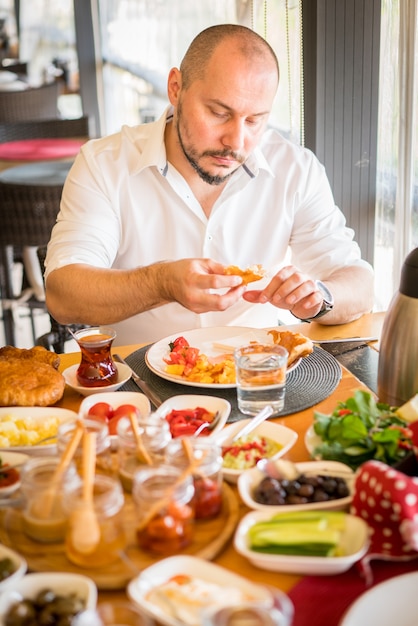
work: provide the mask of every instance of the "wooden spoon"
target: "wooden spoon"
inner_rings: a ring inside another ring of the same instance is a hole
[[[51,514],[53,505],[62,477],[68,468],[70,463],[81,440],[84,429],[84,427],[81,421],[77,420],[75,428],[71,438],[68,443],[59,463],[56,468],[52,477],[51,482],[49,487],[40,498],[37,502],[32,512],[37,517],[41,519],[48,519]]]
[[[85,431],[83,438],[83,480],[82,501],[81,505],[72,512],[71,521],[71,536],[73,545],[75,550],[82,554],[92,554],[99,544],[101,533],[94,506],[94,501],[93,497],[94,491],[95,466],[96,456],[96,432]]]
[[[140,461],[145,461],[145,464],[152,465],[152,460],[150,456],[143,443],[136,416],[135,412],[130,412],[129,417],[134,435],[137,447],[137,456]]]

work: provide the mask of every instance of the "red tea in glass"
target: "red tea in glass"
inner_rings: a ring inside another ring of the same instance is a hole
[[[80,385],[87,387],[102,387],[112,385],[118,381],[118,371],[111,354],[111,346],[116,336],[116,332],[113,329],[104,327],[93,327],[84,329],[73,333],[81,351],[81,362],[77,370],[77,379]]]

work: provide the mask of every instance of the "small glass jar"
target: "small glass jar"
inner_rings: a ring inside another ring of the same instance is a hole
[[[64,486],[76,487],[81,482],[73,462],[59,479],[54,481],[54,474],[60,462],[60,458],[48,457],[33,457],[26,462],[21,470],[21,489],[24,496],[24,503],[22,513],[22,526],[26,535],[36,541],[43,543],[58,543],[64,541],[68,523],[68,515],[63,502],[63,492]]]
[[[115,472],[111,450],[111,442],[108,427],[106,423],[98,420],[90,419],[83,419],[83,425],[88,431],[96,433],[96,473],[114,476]],[[58,429],[57,442],[58,453],[62,455],[66,449],[68,444],[72,437],[77,424],[73,420],[61,423]],[[79,473],[81,474],[82,470],[82,438],[75,452],[73,459]]]
[[[120,479],[123,487],[129,494],[132,490],[132,485],[135,472],[149,464],[139,450],[137,444],[130,420],[125,417],[118,422],[117,429],[118,470]],[[152,412],[148,417],[138,417],[138,428],[145,451],[152,465],[156,465],[163,462],[166,446],[171,440],[170,428],[168,422],[162,417]]]
[[[118,479],[96,473],[94,484],[93,499],[94,510],[100,530],[100,537],[97,545],[93,545],[91,550],[87,552],[78,551],[75,544],[73,532],[78,528],[77,516],[85,505],[83,498],[83,485],[69,486],[64,489],[65,505],[69,518],[65,542],[66,557],[73,563],[82,567],[102,567],[112,564],[120,558],[120,553],[126,546],[126,536],[123,521],[122,511],[124,503],[123,491]]]
[[[193,475],[195,493],[194,499],[195,519],[204,519],[216,517],[220,513],[222,506],[222,452],[219,446],[207,439],[189,437],[189,441],[193,452],[194,458],[198,461],[198,465]],[[183,438],[174,438],[168,445],[166,449],[165,462],[170,465],[183,469],[187,467],[189,461],[184,451]]]
[[[136,535],[139,546],[144,550],[160,556],[164,556],[174,554],[180,551],[192,542],[194,530],[194,513],[192,502],[194,492],[193,481],[191,475],[183,476],[181,469],[164,465],[145,468],[136,472],[133,483],[133,498],[135,505],[137,517]]]

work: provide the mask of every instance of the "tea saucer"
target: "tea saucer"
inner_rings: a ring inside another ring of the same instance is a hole
[[[125,364],[115,363],[118,371],[118,381],[114,384],[101,387],[87,387],[79,385],[76,374],[79,365],[77,364],[65,369],[62,373],[65,379],[67,385],[82,395],[87,396],[98,393],[116,391],[130,379],[132,372],[131,368]]]

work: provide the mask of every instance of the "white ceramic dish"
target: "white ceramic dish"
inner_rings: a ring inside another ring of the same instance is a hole
[[[118,382],[114,384],[103,387],[87,387],[79,385],[77,380],[76,373],[79,366],[78,364],[72,366],[63,371],[62,373],[65,379],[67,385],[68,385],[83,396],[88,396],[94,394],[107,393],[115,391],[125,384],[130,379],[132,372],[131,368],[125,364],[115,363],[118,371]]]
[[[50,572],[46,573],[30,573],[16,581],[13,585],[8,587],[5,593],[0,595],[0,626],[4,624],[4,618],[10,606],[19,599],[34,599],[39,592],[45,589],[50,589],[57,593],[66,596],[70,594],[76,594],[79,598],[83,599],[87,610],[91,610],[95,609],[97,602],[97,588],[93,580],[81,574],[57,572]]]
[[[65,421],[77,419],[77,413],[71,410],[55,407],[2,407],[0,410],[0,422],[9,416],[16,420],[25,419],[27,422],[29,419],[33,420],[37,430],[41,433],[47,418],[57,418],[60,424]],[[3,451],[18,452],[30,455],[48,455],[56,453],[56,442],[39,445],[24,445],[0,446],[0,453]]]
[[[25,574],[27,570],[27,564],[25,559],[19,554],[13,550],[7,547],[0,543],[0,560],[7,558],[13,562],[14,567],[14,571],[11,575],[0,582],[0,595],[6,590],[13,587]]]
[[[199,407],[206,409],[210,412],[216,413],[218,410],[220,413],[220,418],[218,423],[209,436],[208,434],[205,438],[212,438],[217,435],[225,425],[231,410],[231,406],[228,401],[220,397],[205,395],[189,395],[187,394],[174,396],[163,402],[157,410],[156,413],[164,417],[168,415],[173,410],[193,409]]]
[[[7,466],[11,467],[15,467],[20,476],[20,471],[22,466],[30,457],[26,454],[17,452],[1,451],[0,454],[0,459],[2,463],[1,468],[7,471]],[[16,491],[20,486],[20,480],[11,485],[5,486],[4,487],[0,486],[0,499],[5,498]]]
[[[344,552],[344,556],[328,557],[267,554],[254,551],[249,548],[248,541],[248,532],[251,526],[257,522],[271,519],[274,513],[262,511],[252,511],[243,517],[236,530],[234,538],[235,549],[255,566],[261,569],[304,575],[331,575],[341,573],[347,570],[365,554],[369,545],[368,532],[368,526],[365,521],[358,517],[348,514],[346,515],[347,521],[346,528],[343,533],[340,545]]]
[[[146,417],[151,412],[151,406],[149,401],[144,394],[137,392],[114,391],[112,392],[92,394],[84,398],[80,405],[79,411],[83,418],[87,418],[89,409],[97,403],[102,402],[108,403],[113,409],[115,409],[124,404],[130,404],[138,408],[142,416]],[[117,435],[110,435],[111,445],[114,451],[117,447]]]
[[[296,442],[298,437],[297,433],[290,428],[274,422],[264,421],[251,432],[250,436],[264,436],[282,445],[282,447],[277,453],[269,458],[278,459],[290,450]],[[222,446],[226,446],[234,436],[238,430],[251,421],[251,418],[238,421],[226,426],[216,436],[216,442]],[[227,468],[223,467],[223,476],[226,481],[232,483],[237,483],[239,477],[244,470]]]
[[[162,584],[174,575],[188,575],[224,587],[230,587],[244,592],[251,595],[255,599],[268,600],[268,590],[251,582],[247,579],[231,572],[224,568],[213,563],[197,557],[184,555],[186,556],[175,556],[163,559],[142,571],[140,575],[133,579],[127,587],[127,592],[132,601],[139,605],[146,614],[164,626],[178,626],[187,622],[181,622],[171,615],[169,604],[165,610],[147,599],[147,594],[155,587]],[[195,626],[200,626],[198,621]]]
[[[339,626],[369,626],[373,624],[381,626],[416,626],[418,611],[418,572],[416,571],[391,578],[376,585],[358,597],[356,601],[347,609]]]
[[[302,473],[306,472],[320,474],[324,471],[327,475],[342,476],[345,480],[350,492],[348,496],[340,499],[303,504],[283,505],[266,505],[256,502],[253,497],[254,490],[266,474],[256,467],[245,471],[238,477],[238,490],[241,498],[248,507],[254,510],[268,511],[271,515],[275,512],[291,512],[320,509],[323,510],[339,510],[344,509],[349,506],[353,498],[354,480],[354,472],[346,465],[338,462],[330,461],[314,461],[310,462],[295,463],[298,472]]]
[[[310,455],[313,456],[315,448],[323,443],[321,438],[315,433],[313,425],[311,425],[305,434],[304,442],[307,449]]]
[[[145,356],[145,361],[150,370],[160,377],[169,381],[193,387],[214,388],[236,388],[236,383],[226,384],[205,383],[190,381],[180,376],[171,375],[165,371],[166,364],[163,359],[169,356],[169,343],[173,342],[177,337],[182,336],[189,342],[190,346],[197,348],[203,353],[210,357],[222,355],[222,351],[215,348],[213,344],[223,344],[235,348],[253,341],[261,343],[273,344],[272,336],[268,334],[267,329],[262,329],[243,327],[226,326],[195,329],[178,333],[169,336],[157,342],[150,347]],[[294,370],[300,362],[299,359],[287,372]]]

